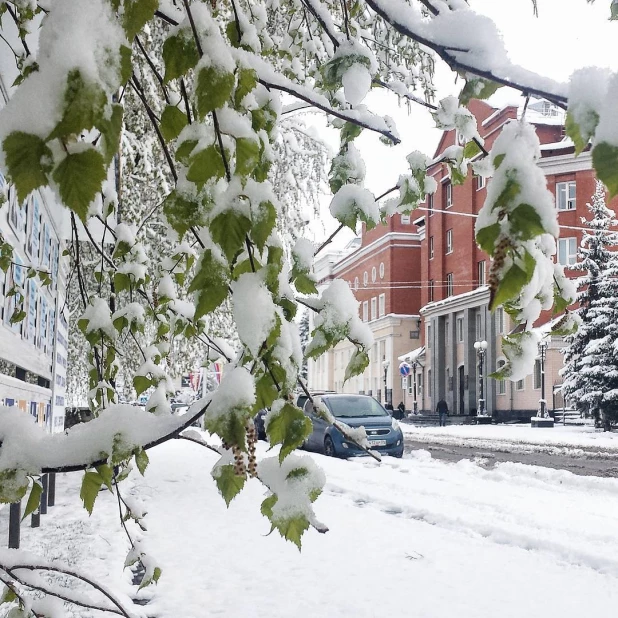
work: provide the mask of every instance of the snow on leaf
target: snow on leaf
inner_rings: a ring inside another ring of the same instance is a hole
[[[232,93],[235,82],[235,78],[233,73],[229,73],[216,66],[208,66],[200,69],[197,75],[197,80],[195,93],[198,116],[201,120],[208,114],[223,106],[229,99]]]
[[[224,301],[228,294],[228,288],[229,282],[227,273],[225,268],[221,263],[213,257],[212,250],[209,249],[204,251],[199,263],[196,273],[189,287],[188,292],[195,292],[197,300],[195,310],[194,320],[198,320],[201,317],[215,310]]]
[[[188,28],[182,29],[167,38],[163,46],[162,55],[165,66],[164,82],[168,82],[172,79],[181,77],[187,73],[190,69],[194,68],[199,60],[199,56],[193,36]]]

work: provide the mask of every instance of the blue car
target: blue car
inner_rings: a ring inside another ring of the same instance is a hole
[[[382,405],[372,397],[365,395],[343,394],[327,394],[316,397],[316,402],[321,401],[336,419],[353,428],[364,426],[371,449],[383,454],[402,458],[404,446],[403,434],[398,422],[392,418]],[[313,430],[305,442],[305,447],[334,457],[346,457],[364,455],[365,451],[345,439],[343,435],[336,427],[317,415],[312,402],[308,400],[304,407],[304,413],[312,420]]]

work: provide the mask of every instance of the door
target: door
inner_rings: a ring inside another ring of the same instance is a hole
[[[465,414],[464,390],[465,392],[465,371],[464,366],[460,366],[458,372],[459,396],[459,401],[458,406],[459,404],[458,414]]]

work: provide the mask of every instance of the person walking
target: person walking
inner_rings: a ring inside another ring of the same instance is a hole
[[[402,400],[397,407],[399,413],[398,416],[399,420],[403,419],[405,416],[405,405]]]
[[[439,426],[446,426],[446,419],[449,413],[448,406],[447,402],[446,402],[443,397],[438,401],[436,408],[437,413],[438,411],[439,417]]]

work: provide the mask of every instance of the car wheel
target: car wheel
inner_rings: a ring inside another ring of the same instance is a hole
[[[324,454],[327,456],[331,457],[335,457],[336,455],[334,444],[331,437],[330,436],[326,436],[324,442]]]

